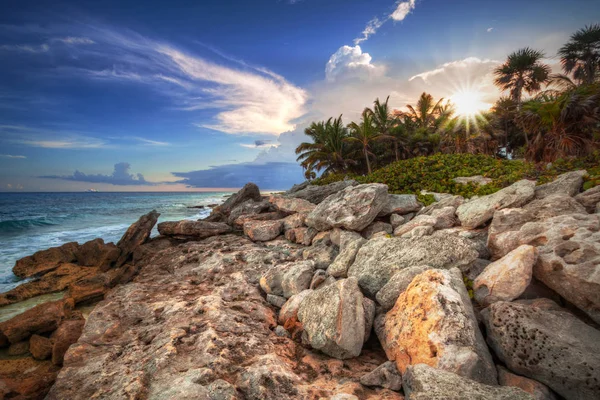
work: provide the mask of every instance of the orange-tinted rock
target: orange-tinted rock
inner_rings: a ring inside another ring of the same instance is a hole
[[[136,248],[145,243],[149,238],[152,230],[157,221],[160,214],[154,210],[149,213],[139,218],[139,220],[130,226],[126,232],[122,237],[117,244],[117,246],[121,251],[121,253],[115,264],[115,268],[124,264],[129,260]]]
[[[59,368],[55,366],[49,361],[37,361],[30,357],[25,358],[11,359],[0,360],[0,399],[39,400],[43,399],[50,389],[56,378]]]
[[[94,267],[98,267],[103,271],[110,269],[120,255],[121,251],[114,243],[104,243],[103,239],[99,238],[87,242],[82,245],[74,252],[77,260],[77,264],[81,266]]]
[[[58,247],[51,248],[46,250],[39,251],[30,256],[25,257],[17,261],[13,269],[14,274],[22,278],[30,277],[47,273],[57,268],[62,263],[76,262],[75,253],[78,247],[77,242],[70,242]]]
[[[534,397],[535,400],[557,400],[556,395],[545,385],[532,379],[517,375],[512,373],[503,367],[498,365],[499,385],[504,386],[517,387],[530,394]]]
[[[52,353],[53,341],[46,337],[35,334],[29,339],[29,350],[33,357],[38,360],[44,360],[50,358]]]
[[[69,320],[62,322],[58,329],[53,333],[52,338],[54,342],[52,349],[52,363],[55,365],[62,365],[65,353],[72,344],[76,343],[81,335],[83,328],[85,324],[85,320],[82,319],[78,320]]]
[[[27,354],[29,351],[29,343],[26,339],[25,341],[23,341],[11,344],[9,348],[8,349],[8,355],[11,356],[19,356]]]

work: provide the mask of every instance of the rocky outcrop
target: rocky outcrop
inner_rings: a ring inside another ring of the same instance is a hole
[[[46,337],[35,334],[30,337],[29,344],[29,350],[33,358],[37,360],[44,360],[50,358],[52,355],[53,345],[53,341]]]
[[[83,318],[64,321],[52,335],[53,344],[52,349],[52,363],[55,365],[63,365],[64,355],[72,344],[76,343],[82,332],[85,322]]]
[[[251,240],[264,242],[265,241],[269,241],[274,239],[282,233],[283,227],[283,222],[280,220],[273,221],[249,221],[244,224],[244,234],[248,236]]]
[[[598,205],[600,202],[600,185],[585,191],[574,197],[579,203],[585,207],[587,211],[591,213],[598,209]]]
[[[285,195],[288,197],[303,199],[308,201],[313,204],[319,204],[328,197],[343,190],[348,187],[357,185],[357,182],[353,180],[344,180],[321,186],[310,185],[302,189]]]
[[[230,225],[234,225],[238,228],[244,224],[236,224],[236,220],[246,217],[246,218],[264,213],[271,209],[271,204],[267,201],[256,201],[249,199],[233,208],[230,213],[227,219],[227,223]]]
[[[311,283],[314,272],[314,263],[310,261],[304,261],[302,262],[295,263],[285,269],[282,276],[281,286],[283,291],[283,297],[289,298],[309,288]]]
[[[512,371],[543,383],[565,398],[578,400],[599,398],[600,384],[597,377],[600,370],[600,332],[584,323],[568,312],[558,309],[520,303],[496,302],[482,312],[490,345],[496,354]]]
[[[558,400],[557,396],[545,385],[534,380],[521,376],[512,373],[502,366],[497,366],[499,382],[501,386],[507,386],[519,388],[532,395],[535,400]]]
[[[272,195],[269,198],[269,202],[271,203],[279,210],[286,213],[303,213],[307,214],[314,210],[315,204],[303,199]]]
[[[234,194],[230,197],[221,205],[215,208],[214,211],[221,213],[227,216],[232,212],[232,210],[241,204],[249,200],[256,202],[260,202],[262,199],[259,188],[256,184],[252,183],[247,183],[241,190]]]
[[[396,272],[409,267],[423,265],[428,265],[432,267],[445,269],[453,267],[467,268],[479,257],[474,245],[467,239],[453,235],[429,236],[417,239],[388,238],[384,237],[371,239],[361,247],[357,254],[354,262],[348,271],[348,276],[356,277],[361,288],[367,296],[374,297],[379,290],[385,285]]]
[[[441,369],[487,384],[497,384],[497,374],[490,354],[478,326],[470,300],[458,269],[449,270],[428,270],[415,277],[405,292],[401,294],[392,310],[385,315],[384,328],[379,338],[390,360],[394,360],[400,372],[404,374],[409,366],[422,363]]]
[[[377,292],[376,297],[377,301],[385,311],[387,311],[393,308],[399,296],[405,291],[416,276],[432,268],[426,265],[421,265],[419,266],[408,267],[395,273],[389,281]]]
[[[559,194],[573,197],[579,193],[583,183],[583,178],[587,175],[587,171],[583,170],[575,171],[568,172],[559,176],[551,182],[535,187],[535,198],[540,199],[550,196]]]
[[[475,228],[489,221],[493,216],[495,211],[499,209],[521,207],[534,198],[535,192],[535,182],[526,180],[521,180],[508,187],[490,195],[484,196],[467,202],[459,206],[456,211],[462,226],[469,228]]]
[[[397,214],[402,215],[407,214],[413,212],[419,211],[423,206],[417,199],[416,195],[410,194],[403,194],[399,195],[395,194],[389,194],[388,199],[383,208],[380,212],[378,216],[383,217],[388,216],[392,214]]]
[[[169,221],[158,224],[158,230],[161,235],[175,237],[189,238],[202,239],[226,233],[231,232],[232,228],[228,224],[217,222],[183,220],[181,221]]]
[[[315,208],[308,216],[306,220],[307,225],[321,231],[328,230],[334,228],[343,228],[355,231],[361,231],[369,225],[376,217],[385,205],[388,199],[387,190],[387,186],[382,184],[363,184],[365,185],[350,186],[328,197]]]
[[[39,251],[30,256],[25,257],[17,261],[13,269],[13,273],[20,278],[26,278],[44,274],[54,270],[62,263],[71,263],[76,261],[76,257],[75,253],[78,249],[78,245],[75,241],[61,245],[61,246]]]
[[[152,230],[157,221],[160,214],[154,210],[149,213],[139,218],[139,220],[130,226],[126,232],[122,237],[117,244],[117,246],[121,251],[121,253],[115,264],[115,267],[120,267],[129,261],[135,250],[149,239]]]
[[[305,246],[309,246],[318,233],[316,229],[308,227],[302,226],[285,231],[285,238],[290,241],[294,243],[301,244]]]
[[[0,398],[7,399],[44,399],[51,387],[59,371],[59,367],[55,366],[49,361],[38,361],[32,358],[15,358],[2,360],[0,364]]]
[[[488,265],[478,277],[474,280],[473,287],[475,298],[480,305],[486,306],[497,301],[511,301],[519,297],[527,288],[531,282],[533,270],[533,265],[537,262],[538,252],[535,247],[528,245],[522,245],[505,256],[501,259]]]
[[[447,371],[433,368],[425,364],[419,364],[408,367],[405,375],[403,375],[403,386],[404,392],[408,399],[413,400],[470,400],[474,399],[483,400],[533,400],[532,396],[518,388],[494,386],[483,384]]]
[[[365,334],[365,311],[363,305],[363,296],[360,291],[356,279],[348,278],[314,291],[307,295],[300,305],[298,312],[298,318],[303,327],[303,340],[313,348],[319,350],[328,355],[340,359],[344,359],[356,357],[361,353]]]
[[[367,241],[359,235],[352,232],[343,232],[340,238],[340,253],[328,267],[327,272],[330,275],[337,278],[343,278],[347,277],[348,268],[354,263],[356,256],[359,250]]]
[[[392,234],[393,230],[392,225],[381,221],[377,221],[372,223],[363,230],[360,234],[366,239],[371,239],[375,235],[379,233],[388,234]]]

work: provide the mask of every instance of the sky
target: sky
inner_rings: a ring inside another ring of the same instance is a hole
[[[600,20],[600,3],[595,0],[493,0],[297,0],[133,1],[129,0],[23,1],[4,0],[0,17],[0,191],[82,191],[92,188],[102,191],[167,191],[235,189],[251,181],[268,190],[283,190],[304,179],[293,149],[307,138],[302,131],[312,122],[343,114],[344,122],[356,121],[363,108],[390,95],[390,106],[402,109],[426,90],[437,98],[460,98],[460,92],[476,93],[481,106],[490,106],[500,94],[493,84],[492,70],[511,52],[527,45],[545,52],[547,62],[558,72],[557,50],[574,31]]]

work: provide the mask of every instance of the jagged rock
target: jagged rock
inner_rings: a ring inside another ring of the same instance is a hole
[[[299,325],[298,316],[298,310],[302,302],[313,290],[305,290],[289,298],[285,304],[282,307],[279,313],[278,319],[278,323],[283,326],[289,331],[298,326]]]
[[[379,233],[392,234],[393,230],[392,226],[384,222],[378,221],[372,223],[363,230],[360,234],[366,239],[371,239],[375,234]]]
[[[403,194],[399,195],[395,194],[388,194],[388,200],[385,204],[383,208],[379,213],[378,216],[383,217],[387,216],[391,214],[398,214],[402,215],[407,214],[411,212],[415,212],[420,210],[423,206],[417,199],[416,195],[410,194]]]
[[[380,340],[389,360],[395,361],[399,371],[404,375],[409,365],[424,363],[487,384],[497,384],[496,370],[491,356],[481,333],[466,289],[459,270],[454,268],[450,270],[428,270],[416,276],[406,290],[401,294],[392,310],[387,313],[384,320],[385,327]]]
[[[87,242],[77,248],[75,252],[75,255],[78,265],[89,267],[98,267],[100,270],[105,271],[111,268],[118,258],[120,254],[120,249],[112,243],[105,244],[103,239],[99,238]]]
[[[583,178],[587,175],[587,171],[583,170],[573,171],[560,175],[553,181],[536,187],[535,190],[535,196],[538,200],[552,195],[561,194],[572,197],[578,194],[583,184]]]
[[[435,268],[447,269],[452,267],[467,268],[478,258],[478,253],[472,243],[467,239],[452,234],[442,237],[427,236],[420,239],[384,238],[374,238],[363,245],[358,252],[355,260],[348,271],[348,276],[356,277],[362,290],[370,297],[374,297],[379,290],[383,287],[396,272],[406,268],[425,264]]]
[[[312,246],[302,251],[302,256],[305,260],[309,260],[313,261],[316,269],[322,269],[326,270],[335,259],[338,255],[338,251],[332,246],[327,246],[322,244],[320,245]]]
[[[600,368],[600,332],[584,323],[568,312],[520,303],[497,302],[482,311],[488,337],[488,342],[496,354],[512,371],[543,383],[565,398],[574,400],[595,399],[600,396],[600,383],[598,379]]]
[[[29,350],[32,355],[34,359],[40,360],[44,360],[50,358],[52,354],[53,342],[52,340],[46,337],[35,334],[30,337],[29,344]]]
[[[243,230],[243,227],[246,222],[255,221],[273,221],[282,219],[288,216],[280,211],[275,211],[273,212],[267,212],[259,214],[251,215],[243,215],[237,218],[234,222],[234,227],[238,228]]]
[[[330,246],[332,245],[331,236],[331,231],[325,231],[323,232],[318,232],[312,240],[311,244],[314,246],[315,245],[319,245],[319,244],[323,245]]]
[[[321,186],[310,185],[303,189],[287,195],[289,197],[298,198],[306,200],[313,204],[320,204],[324,200],[331,195],[339,192],[348,187],[357,185],[357,182],[353,180],[344,180]]]
[[[273,195],[269,197],[269,202],[271,203],[279,210],[286,213],[302,213],[307,214],[315,209],[316,205],[306,200],[299,198],[293,198]]]
[[[558,400],[556,396],[546,385],[531,379],[522,376],[516,375],[501,366],[497,366],[499,382],[501,386],[517,387],[532,395],[535,400]]]
[[[394,229],[407,222],[403,216],[396,214],[392,214],[390,217],[390,224],[391,224],[393,229]]]
[[[412,400],[471,400],[475,399],[482,400],[534,400],[532,396],[518,388],[494,386],[483,384],[478,382],[453,373],[431,367],[425,364],[416,364],[408,367],[406,372],[403,376],[403,388],[406,398]]]
[[[44,399],[47,393],[54,382],[59,369],[49,361],[39,361],[28,357],[24,358],[3,359],[0,364],[0,398],[5,399]]]
[[[421,209],[416,215],[430,215],[436,210],[442,209],[446,207],[452,207],[456,209],[466,201],[462,196],[447,195],[441,198],[440,198],[434,203],[428,206]]]
[[[475,228],[483,224],[492,219],[495,211],[499,209],[521,207],[531,200],[534,196],[535,181],[522,180],[493,194],[481,197],[467,202],[459,206],[456,211],[462,226],[469,228]]]
[[[406,268],[396,272],[386,284],[377,292],[376,297],[378,303],[382,306],[383,310],[387,311],[393,308],[398,298],[407,288],[415,277],[425,271],[432,268],[426,265],[420,265]]]
[[[348,239],[344,239],[340,238],[340,252],[333,262],[328,266],[327,272],[329,275],[337,278],[343,277],[347,277],[348,268],[354,263],[356,256],[359,250],[366,241],[366,240],[357,234],[354,236],[346,235]]]
[[[394,362],[390,361],[387,361],[371,372],[361,377],[360,383],[365,386],[375,386],[387,388],[396,391],[400,391],[402,388],[402,377],[398,371]]]
[[[533,220],[539,221],[556,216],[561,215],[581,213],[585,213],[586,209],[572,197],[562,194],[547,195],[542,199],[537,199],[527,204],[523,208],[526,212],[530,213],[532,222]]]
[[[284,231],[297,228],[304,226],[305,219],[307,214],[301,213],[295,213],[283,219],[283,227]]]
[[[301,303],[298,312],[298,318],[304,327],[303,340],[313,348],[319,350],[328,355],[340,359],[345,359],[355,357],[361,353],[365,332],[365,313],[363,303],[363,296],[358,287],[357,279],[348,278],[309,293]]]
[[[302,183],[298,184],[294,184],[289,190],[284,193],[287,195],[289,195],[295,193],[308,187],[309,185],[310,187],[310,183],[309,181],[305,181]]]
[[[234,225],[239,218],[244,217],[254,216],[260,214],[269,210],[272,205],[267,201],[261,201],[248,200],[238,205],[232,209],[227,219],[228,225]],[[243,226],[243,224],[238,226]]]
[[[261,277],[259,281],[260,286],[265,293],[268,294],[283,297],[283,289],[282,284],[285,271],[289,264],[285,264],[283,265],[279,265],[272,267],[264,273]]]
[[[579,194],[575,198],[578,202],[584,206],[588,212],[592,213],[597,209],[600,202],[600,184]]]
[[[85,321],[83,318],[77,320],[69,320],[63,321],[56,331],[52,335],[53,342],[52,351],[52,363],[55,365],[63,365],[64,355],[72,344],[76,343],[81,335]]]
[[[430,227],[433,229],[427,229],[427,232],[433,232],[435,226],[438,221],[436,217],[428,215],[421,215],[416,217],[410,221],[397,227],[394,231],[394,236],[402,236],[410,232],[414,229],[420,227]],[[424,234],[419,236],[425,236]]]
[[[76,261],[75,253],[78,248],[78,244],[75,242],[70,242],[61,246],[39,251],[30,256],[25,257],[17,261],[13,269],[13,273],[20,278],[26,278],[45,274],[58,268],[61,263],[71,263]]]
[[[307,225],[321,231],[342,227],[351,230],[360,231],[367,227],[375,218],[385,205],[387,200],[387,186],[382,184],[362,184],[364,185],[351,186],[330,196],[318,205],[308,216],[306,220]]]
[[[274,329],[274,332],[277,336],[291,338],[291,335],[283,326],[279,325]]]
[[[115,264],[115,267],[119,267],[125,264],[130,258],[136,249],[147,241],[150,236],[152,230],[160,215],[159,213],[154,210],[149,213],[139,218],[138,221],[132,224],[121,238],[117,244],[117,246],[121,251],[121,253]]]
[[[10,356],[21,356],[29,353],[29,341],[25,340],[20,342],[14,343],[9,346],[7,353]]]
[[[522,245],[505,256],[501,259],[487,266],[483,272],[475,279],[473,284],[474,296],[478,303],[485,307],[497,301],[511,301],[519,297],[527,288],[531,282],[533,270],[533,265],[537,262],[538,251],[535,247],[528,245]]]
[[[490,259],[490,254],[487,247],[488,233],[488,229],[478,229],[474,230],[461,227],[452,227],[454,228],[443,229],[434,232],[432,235],[438,237],[443,237],[449,235],[454,235],[468,240],[470,244],[474,246],[478,252],[479,258],[486,259]]]
[[[247,400],[283,400],[299,398],[300,394],[297,386],[300,381],[300,379],[290,368],[277,358],[268,355],[257,358],[256,362],[245,368],[236,384]]]
[[[283,291],[283,297],[288,298],[301,292],[309,288],[314,272],[314,264],[310,260],[293,264],[287,268],[283,274],[282,282],[281,284]]]
[[[231,232],[232,230],[231,226],[224,223],[216,222],[207,222],[202,220],[198,221],[184,220],[179,221],[169,221],[158,224],[158,230],[161,235],[177,237],[193,237],[198,239],[202,239],[213,236]]]
[[[283,222],[280,220],[276,220],[274,221],[251,221],[244,223],[244,232],[251,240],[256,241],[269,241],[279,236],[283,229]]]
[[[259,203],[262,199],[260,191],[257,185],[253,183],[247,183],[241,190],[234,194],[230,197],[221,205],[215,208],[215,210],[223,214],[228,216],[234,208],[243,203],[249,200],[252,200]]]
[[[16,316],[11,319],[0,323],[0,333],[11,343],[16,343],[26,339],[35,334],[39,334],[56,330],[62,321],[70,316],[75,302],[71,299],[67,299],[40,304]]]
[[[481,186],[486,185],[492,182],[494,180],[490,178],[486,178],[481,175],[475,175],[477,176],[465,177],[458,177],[453,179],[453,181],[459,184],[465,185],[469,184],[473,184],[477,186]]]
[[[297,228],[290,229],[285,232],[285,236],[287,240],[294,243],[301,244],[305,246],[311,245],[312,241],[318,233],[316,229],[309,227],[302,226]]]
[[[315,290],[325,282],[328,276],[326,272],[320,269],[315,271],[311,280],[309,288],[312,290]]]
[[[283,307],[287,300],[285,297],[271,294],[267,294],[266,298],[267,302],[276,307],[279,308]]]

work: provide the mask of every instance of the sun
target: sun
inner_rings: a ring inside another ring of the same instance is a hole
[[[450,101],[454,104],[456,112],[459,115],[468,117],[476,115],[490,108],[490,105],[482,101],[482,94],[478,92],[472,91],[463,91],[465,90],[457,92],[450,97]]]

